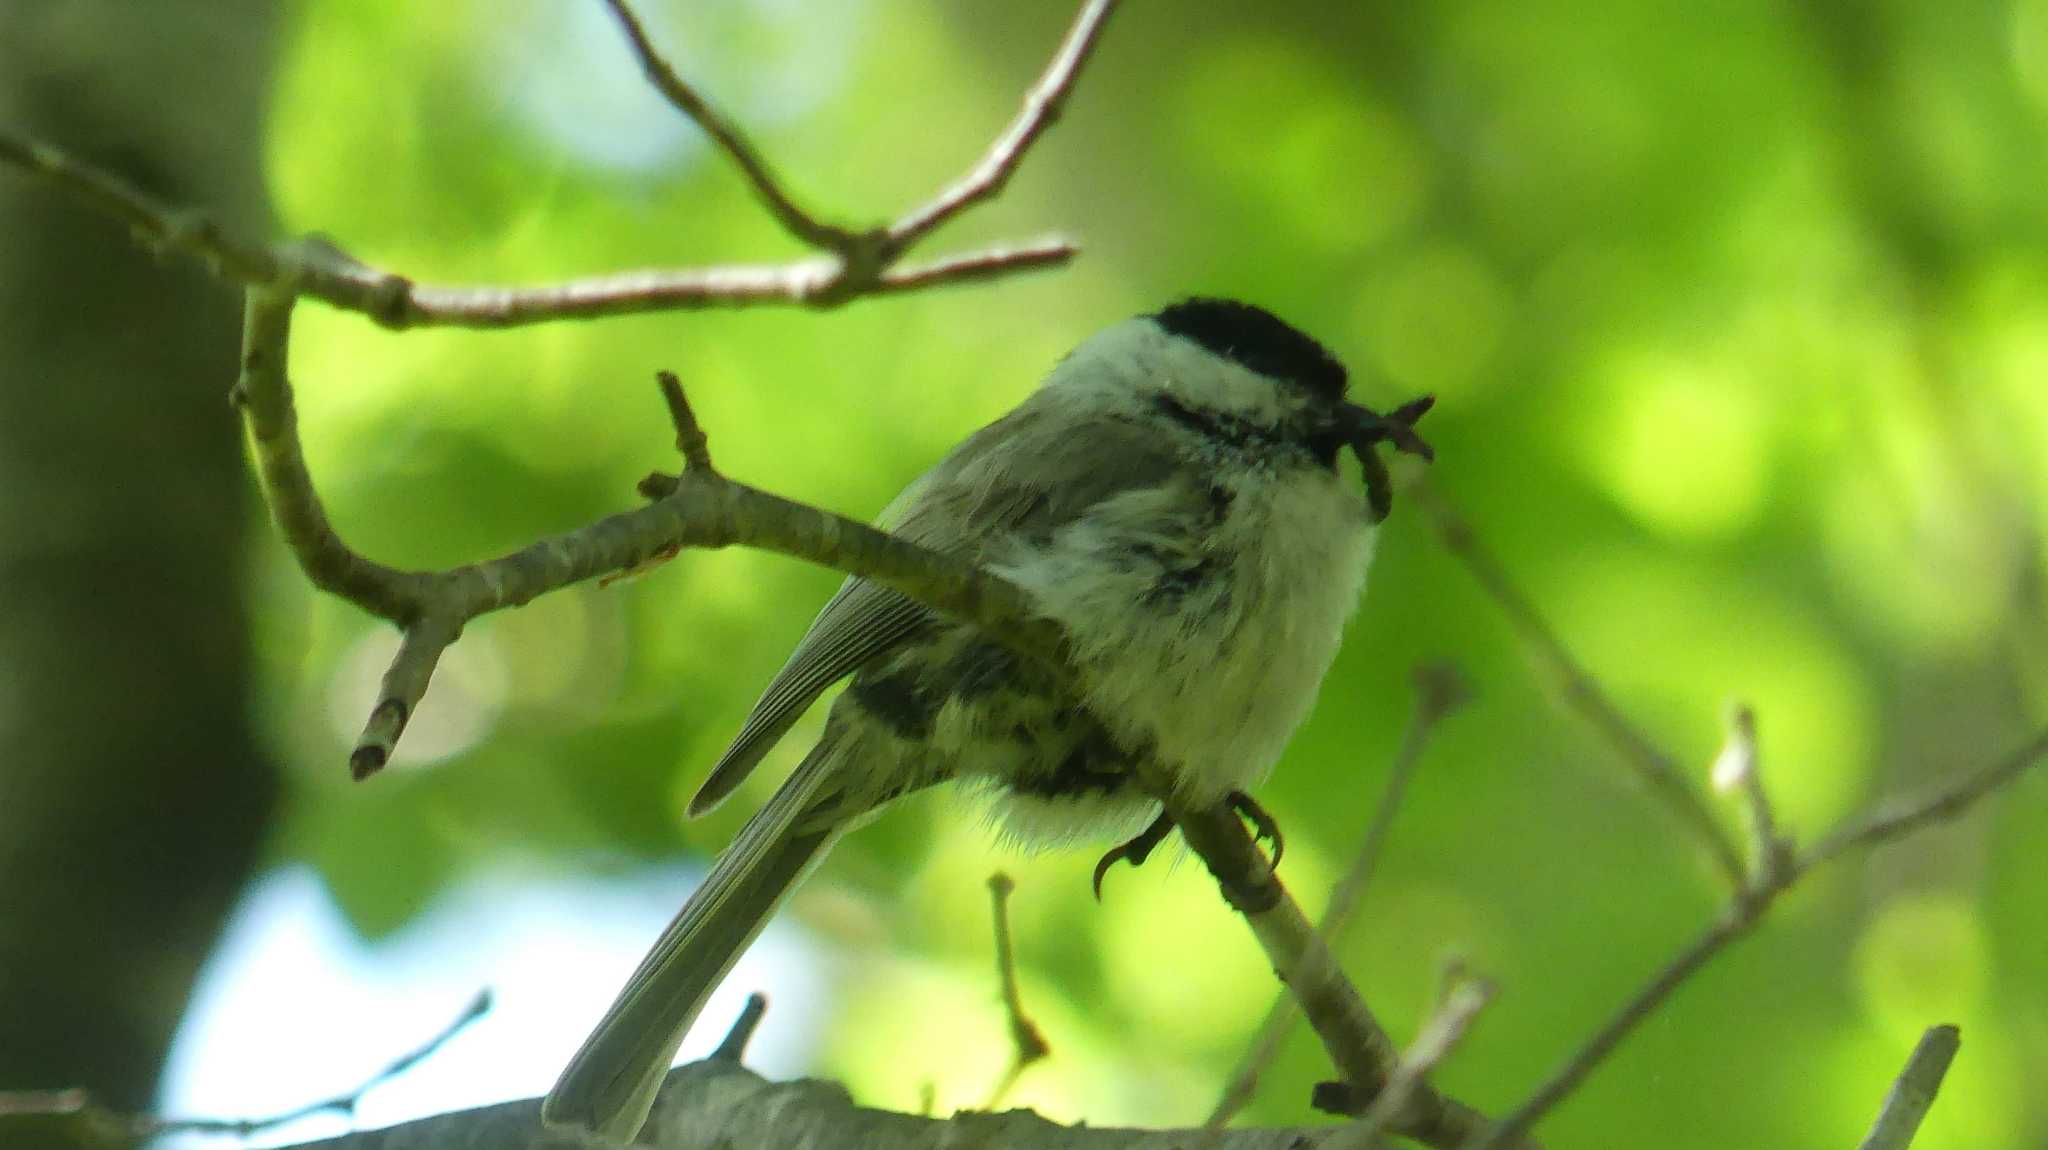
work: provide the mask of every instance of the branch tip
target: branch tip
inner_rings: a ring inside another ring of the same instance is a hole
[[[1932,1026],[1925,1031],[1889,1091],[1871,1131],[1859,1146],[1859,1150],[1907,1150],[1934,1101],[1948,1070],[1959,1050],[1960,1038],[1959,1028],[1951,1024]]]
[[[708,448],[708,437],[697,420],[678,377],[672,372],[664,370],[657,373],[657,382],[676,433],[676,447],[683,457],[687,469],[716,474]]]
[[[715,1051],[709,1056],[711,1060],[737,1065],[743,1062],[745,1051],[764,1016],[768,1004],[767,995],[757,991],[750,994],[741,1011]]]

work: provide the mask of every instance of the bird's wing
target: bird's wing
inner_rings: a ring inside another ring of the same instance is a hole
[[[987,544],[997,538],[1043,538],[1105,499],[1124,490],[1158,485],[1182,465],[1171,444],[1138,424],[1107,417],[1091,424],[1085,436],[1076,436],[1070,420],[1050,420],[1039,402],[1030,402],[970,437],[900,496],[882,516],[897,534],[916,542],[979,557]],[[689,804],[690,815],[705,813],[729,795],[826,688],[940,619],[937,613],[907,597],[856,577],[842,584],[759,699],[738,735]]]
[[[757,701],[744,726],[687,807],[691,816],[705,813],[730,794],[827,686],[858,669],[866,661],[888,650],[933,618],[933,612],[914,601],[880,586],[856,578],[847,580],[818,616],[789,659]]]

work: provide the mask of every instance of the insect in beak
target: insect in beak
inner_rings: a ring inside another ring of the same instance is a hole
[[[1392,494],[1391,481],[1384,462],[1373,448],[1382,441],[1392,444],[1395,450],[1433,461],[1434,449],[1415,431],[1415,423],[1433,407],[1434,397],[1426,395],[1410,401],[1383,415],[1361,405],[1348,403],[1341,408],[1338,418],[1346,441],[1358,457],[1364,474],[1369,503],[1374,522],[1383,521],[1391,510]]]

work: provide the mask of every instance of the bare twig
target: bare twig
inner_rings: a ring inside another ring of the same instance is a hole
[[[605,0],[621,25],[647,78],[670,103],[696,123],[739,169],[770,214],[797,239],[813,247],[844,252],[858,240],[855,232],[821,221],[794,202],[741,131],[674,71],[653,45],[643,27],[624,0]]]
[[[2048,753],[2048,729],[2043,729],[2015,750],[1924,798],[1886,814],[1852,821],[1806,852],[1794,854],[1774,872],[1762,871],[1733,898],[1722,916],[1652,977],[1517,1110],[1503,1119],[1490,1138],[1478,1144],[1478,1150],[1495,1150],[1529,1129],[1581,1083],[1639,1024],[1657,1010],[1677,988],[1730,944],[1752,931],[1775,900],[1817,868],[1857,848],[1880,844],[1963,813],[1976,802],[2013,781]]]
[[[1860,1145],[1858,1150],[1908,1150],[1926,1114],[1933,1103],[1948,1069],[1958,1052],[1960,1044],[1959,1029],[1953,1025],[1936,1025],[1925,1031],[1890,1090],[1872,1130]]]
[[[1538,668],[1553,678],[1567,703],[1576,710],[1612,745],[1635,774],[1693,834],[1734,888],[1746,882],[1746,871],[1733,837],[1677,762],[1625,716],[1595,678],[1574,657],[1528,596],[1516,585],[1496,556],[1478,540],[1469,524],[1425,484],[1409,493],[1444,546],[1465,565],[1486,593],[1502,608]]]
[[[886,230],[889,243],[894,251],[905,251],[945,223],[980,202],[998,194],[1016,172],[1030,146],[1060,117],[1067,99],[1116,7],[1116,0],[1090,0],[1076,19],[1052,62],[1028,94],[1017,118],[969,173],[925,205],[903,217]]]
[[[1114,7],[1114,0],[1091,0],[1027,98],[1025,111],[993,145],[979,167],[891,225],[857,231],[826,222],[795,204],[739,129],[682,81],[659,56],[623,0],[609,0],[652,83],[705,130],[739,169],[778,223],[821,255],[784,264],[636,270],[529,287],[425,285],[364,263],[321,238],[266,245],[230,234],[204,213],[165,205],[121,178],[41,142],[0,129],[0,161],[52,182],[87,205],[127,225],[146,247],[195,256],[216,275],[240,286],[320,299],[340,309],[360,312],[389,327],[452,326],[487,328],[645,312],[776,305],[830,308],[862,296],[914,291],[1063,265],[1078,251],[1067,239],[1047,238],[960,253],[917,265],[897,266],[901,255],[940,224],[999,193],[1036,139],[1054,122]]]
[[[1751,837],[1751,883],[1768,885],[1791,860],[1791,844],[1779,833],[1773,804],[1762,778],[1754,713],[1746,703],[1732,705],[1728,719],[1726,740],[1709,773],[1716,790],[1739,792],[1746,810]]]
[[[2010,754],[1918,800],[1893,805],[1836,829],[1807,851],[1800,863],[1802,869],[1814,867],[1846,852],[1883,843],[1913,833],[1930,824],[1955,818],[1981,799],[2012,782],[2048,753],[2048,729],[2044,729]]]
[[[1325,1142],[1321,1150],[1367,1150],[1379,1144],[1395,1116],[1405,1110],[1409,1100],[1423,1084],[1427,1075],[1442,1062],[1462,1039],[1477,1015],[1495,996],[1495,987],[1488,980],[1473,978],[1455,970],[1448,973],[1440,1001],[1410,1047],[1403,1054],[1387,1084],[1359,1120],[1342,1129]]]
[[[1409,781],[1436,726],[1465,701],[1470,690],[1454,667],[1439,664],[1417,667],[1413,677],[1417,693],[1415,706],[1394,761],[1383,793],[1352,862],[1333,889],[1316,931],[1334,947],[1365,893]],[[1212,1129],[1221,1127],[1252,1101],[1262,1074],[1275,1057],[1299,1013],[1293,996],[1284,989],[1274,1000],[1255,1037],[1231,1077],[1206,1125]]]
[[[677,434],[676,445],[685,462],[686,468],[715,472],[708,446],[708,437],[699,424],[679,380],[671,371],[658,372],[658,384]]]
[[[714,1060],[737,1065],[743,1061],[745,1051],[765,1013],[768,1003],[766,995],[755,991],[749,996],[728,1032],[710,1058]]]
[[[73,1090],[0,1093],[0,1119],[39,1117],[68,1120],[128,1142],[173,1133],[203,1133],[248,1136],[318,1114],[331,1112],[352,1113],[370,1090],[401,1075],[446,1045],[449,1041],[492,1008],[492,997],[488,989],[479,992],[456,1018],[422,1045],[395,1059],[353,1089],[273,1116],[250,1119],[172,1118],[122,1114],[98,1104],[85,1090]]]
[[[1041,1030],[1026,1013],[1022,1004],[1008,919],[1008,900],[1016,885],[1007,873],[996,872],[989,880],[998,975],[1014,1046],[1014,1055],[1011,1064],[992,1092],[985,1109],[994,1111],[1029,1066],[1050,1055],[1050,1047]]]

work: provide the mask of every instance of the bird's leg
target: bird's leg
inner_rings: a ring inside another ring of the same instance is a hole
[[[1252,825],[1257,840],[1271,843],[1270,867],[1278,868],[1284,849],[1284,840],[1276,821],[1268,811],[1248,794],[1240,790],[1233,790],[1226,798],[1233,811]]]
[[[1158,817],[1139,834],[1104,854],[1094,869],[1092,883],[1095,896],[1100,901],[1103,878],[1117,861],[1127,861],[1134,867],[1142,866],[1153,849],[1170,834],[1174,826],[1172,819],[1162,810]]]

